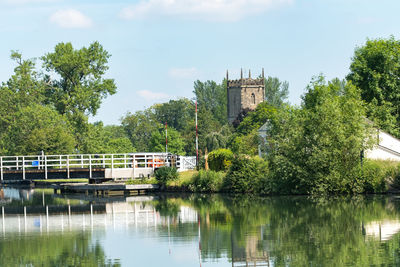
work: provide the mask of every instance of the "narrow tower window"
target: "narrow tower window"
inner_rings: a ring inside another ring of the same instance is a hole
[[[252,92],[251,99],[251,103],[254,104],[256,103],[255,96],[254,92],[253,94]]]

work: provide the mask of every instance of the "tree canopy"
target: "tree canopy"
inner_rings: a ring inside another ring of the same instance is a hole
[[[395,40],[393,36],[387,39],[369,39],[364,46],[356,47],[350,68],[350,72],[346,78],[361,90],[361,96],[368,104],[367,114],[378,126],[391,133],[399,137],[400,135],[399,129],[400,117],[400,41]]]
[[[289,83],[286,81],[280,81],[279,78],[275,77],[270,77],[266,78],[265,79],[265,101],[269,103],[269,105],[277,107],[281,106],[287,100],[289,93]]]
[[[102,138],[103,125],[95,125],[88,122],[88,116],[95,114],[103,99],[108,95],[115,93],[116,87],[113,80],[103,78],[106,72],[109,55],[98,42],[93,42],[89,47],[75,50],[70,43],[59,43],[53,52],[41,57],[44,69],[38,69],[34,59],[23,59],[22,54],[16,51],[12,51],[11,58],[16,64],[13,75],[0,85],[0,154],[35,154],[41,151],[48,153],[70,153],[78,151],[82,153],[94,153],[116,151],[108,145],[109,141],[120,148],[122,145],[131,151],[132,145],[127,144],[127,137],[119,136],[125,140],[107,139]]]
[[[303,97],[301,108],[287,107],[278,111],[271,121],[267,139],[268,158],[271,166],[272,172],[279,183],[280,188],[276,191],[291,193],[337,193],[362,192],[358,173],[360,166],[360,153],[368,147],[371,135],[365,117],[365,109],[358,90],[354,85],[336,79],[327,83],[321,76],[314,79],[307,88],[307,92]]]
[[[61,114],[77,113],[78,112],[95,115],[100,105],[103,98],[116,92],[116,86],[113,79],[106,79],[103,77],[105,73],[109,68],[107,64],[110,55],[97,41],[86,47],[76,50],[71,43],[60,43],[56,45],[54,52],[48,53],[42,57],[44,67],[47,71],[57,74],[57,78],[53,79],[50,75],[46,77],[51,85],[51,89],[46,91],[49,100]]]

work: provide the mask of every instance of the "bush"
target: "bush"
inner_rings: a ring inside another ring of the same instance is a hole
[[[200,170],[198,173],[193,176],[193,182],[189,185],[189,189],[194,192],[218,192],[221,190],[223,183],[225,175],[225,173],[221,172]]]
[[[208,161],[210,170],[217,171],[224,171],[228,170],[231,164],[234,157],[234,155],[232,151],[228,149],[218,149],[209,153],[208,157]]]
[[[391,186],[394,188],[398,190],[400,190],[400,164],[397,165],[397,166],[393,168],[393,173],[391,181],[391,183],[392,181]]]
[[[231,192],[238,193],[255,193],[266,194],[271,192],[271,186],[268,179],[268,166],[267,162],[262,159],[258,157],[253,157],[251,158],[243,156],[239,156],[234,159],[230,168],[226,176],[224,186],[224,190]]]
[[[392,181],[395,186],[398,183],[399,173],[400,170],[398,164],[393,162],[385,161],[366,160],[362,168],[361,175],[363,184],[364,192],[369,193],[379,193],[386,192],[388,188],[388,183]]]
[[[156,180],[163,184],[165,184],[169,181],[175,180],[178,179],[178,173],[176,168],[170,167],[161,167],[155,171],[155,176]]]

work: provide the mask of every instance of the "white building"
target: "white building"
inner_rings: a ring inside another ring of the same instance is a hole
[[[376,136],[377,140],[377,144],[371,149],[365,152],[365,157],[370,159],[381,160],[385,160],[400,161],[400,140],[387,133],[383,131],[378,129],[377,132]]]

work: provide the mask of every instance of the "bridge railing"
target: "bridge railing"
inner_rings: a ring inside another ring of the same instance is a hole
[[[128,169],[150,169],[153,171],[157,168],[164,166],[175,166],[180,171],[191,169],[195,168],[195,157],[191,157],[175,156],[164,153],[125,153],[121,154],[81,154],[59,155],[38,155],[16,156],[0,156],[0,172],[2,181],[5,172],[22,171],[23,179],[25,179],[25,172],[36,170],[44,170],[46,180],[48,170],[57,169],[66,169],[69,177],[69,171],[72,169],[88,169],[90,173],[90,177],[92,177],[92,171],[96,169],[119,169],[123,168]]]

